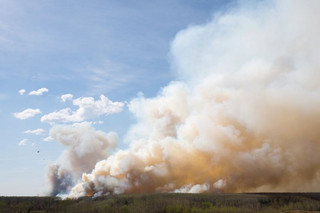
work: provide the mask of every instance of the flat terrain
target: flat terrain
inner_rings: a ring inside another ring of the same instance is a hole
[[[106,196],[93,198],[89,197],[84,197],[74,200],[64,200],[54,197],[0,197],[0,213],[21,212],[45,213],[50,212],[65,212],[88,213],[113,212],[117,213],[126,212],[142,213],[143,212],[176,213],[227,212],[282,212],[293,213],[320,212],[320,193],[276,193],[222,194],[184,194],[165,193],[161,194],[133,194]]]

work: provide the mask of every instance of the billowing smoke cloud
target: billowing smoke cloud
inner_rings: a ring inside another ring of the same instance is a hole
[[[259,3],[252,5],[243,5],[222,15],[216,15],[209,23],[199,26],[192,26],[178,33],[172,44],[171,52],[174,66],[183,82],[173,82],[162,90],[158,96],[149,100],[141,96],[132,101],[128,106],[139,122],[130,129],[127,138],[131,146],[126,150],[122,150],[96,163],[92,172],[83,174],[82,181],[74,186],[70,193],[70,197],[108,194],[154,192],[199,192],[212,191],[235,192],[266,191],[311,191],[320,190],[320,68],[320,0],[279,0]],[[89,165],[85,169],[77,170],[81,163],[75,162],[69,172],[79,174],[85,170],[90,170]]]
[[[111,150],[117,146],[117,135],[114,133],[105,134],[104,132],[94,130],[90,123],[84,122],[85,123],[75,124],[72,126],[56,126],[51,129],[50,134],[51,137],[67,147],[67,148],[61,155],[56,163],[48,166],[47,171],[47,175],[50,186],[50,194],[55,195],[69,191],[74,184],[82,177],[82,173],[91,171],[97,161],[107,158]]]

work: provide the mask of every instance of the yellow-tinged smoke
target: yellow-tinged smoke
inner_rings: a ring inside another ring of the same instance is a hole
[[[253,5],[242,5],[226,14],[216,16],[209,23],[199,26],[192,26],[178,33],[172,44],[171,52],[173,68],[180,74],[181,82],[173,82],[162,90],[156,98],[148,99],[141,96],[131,101],[128,107],[137,118],[138,123],[130,128],[127,138],[130,143],[130,148],[118,151],[104,160],[97,162],[91,173],[83,173],[81,182],[73,187],[69,196],[100,195],[106,194],[154,192],[197,192],[212,191],[235,192],[270,191],[320,191],[320,30],[320,0],[280,0],[272,2],[264,2]]]

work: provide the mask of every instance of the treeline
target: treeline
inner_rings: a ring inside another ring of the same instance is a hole
[[[84,197],[72,200],[70,199],[63,200],[55,197],[0,197],[0,213],[49,213],[53,212],[60,213],[100,213],[104,212],[117,213],[141,213],[145,212],[172,213],[188,213],[235,212],[290,212],[294,210],[316,211],[320,211],[320,193],[271,193],[249,194],[182,194],[167,193],[163,194],[139,194],[121,195],[105,196],[93,198],[89,197]]]

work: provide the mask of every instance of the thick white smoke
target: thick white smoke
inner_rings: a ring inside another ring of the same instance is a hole
[[[209,23],[199,26],[192,26],[178,33],[172,44],[171,53],[174,67],[184,81],[171,83],[161,91],[157,97],[150,99],[139,97],[130,102],[129,108],[139,121],[130,130],[126,139],[130,141],[130,148],[119,151],[105,159],[97,162],[92,172],[83,174],[82,181],[72,188],[70,197],[119,193],[164,192],[193,192],[216,191],[232,192],[265,191],[309,191],[320,190],[320,130],[320,39],[320,0],[280,0],[258,3],[249,6],[242,5],[222,15],[216,15]]]

